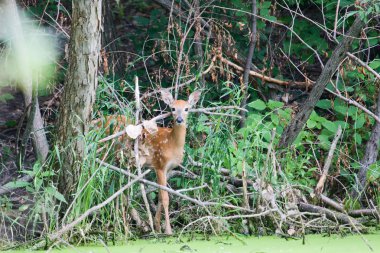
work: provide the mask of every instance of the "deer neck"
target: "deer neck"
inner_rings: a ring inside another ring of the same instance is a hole
[[[185,143],[186,133],[186,125],[180,125],[174,124],[173,129],[171,133],[171,137],[173,141],[174,145],[175,145],[179,148],[183,149]]]

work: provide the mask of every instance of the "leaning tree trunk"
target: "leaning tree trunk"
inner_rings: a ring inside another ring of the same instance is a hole
[[[67,200],[71,200],[71,194],[75,192],[81,170],[85,147],[84,137],[87,131],[88,124],[91,119],[91,113],[98,81],[97,77],[99,61],[102,23],[101,11],[102,1],[98,0],[86,1],[88,0],[76,0],[72,2],[73,8],[69,54],[69,65],[61,104],[59,112],[58,125],[58,143],[61,153],[61,160],[58,187],[59,191],[64,195]]]
[[[323,69],[318,79],[312,89],[309,96],[300,108],[302,109],[297,113],[295,117],[292,121],[286,128],[282,134],[279,145],[279,147],[285,148],[286,147],[293,143],[304,126],[306,122],[311,114],[316,104],[319,100],[327,84],[330,80],[338,67],[340,63],[345,57],[346,53],[349,49],[354,39],[360,35],[360,32],[365,25],[358,15],[348,32],[343,38],[340,44],[336,47],[326,65]]]
[[[361,161],[361,166],[359,172],[357,176],[357,187],[352,193],[353,197],[360,199],[365,188],[367,181],[367,173],[369,166],[377,161],[379,144],[380,136],[380,123],[376,120],[370,138],[367,143],[365,153]],[[379,90],[377,101],[376,116],[380,117],[380,92]]]

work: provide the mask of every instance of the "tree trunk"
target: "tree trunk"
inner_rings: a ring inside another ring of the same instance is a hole
[[[255,46],[256,45],[257,29],[256,24],[257,5],[256,0],[252,0],[251,30],[250,39],[250,44],[244,71],[243,78],[243,83],[242,92],[243,96],[240,107],[245,108],[247,103],[249,92],[248,94],[249,84],[249,73],[251,69],[252,60]],[[240,112],[241,119],[239,123],[240,127],[244,127],[246,119],[246,112],[242,110]]]
[[[59,112],[58,125],[58,143],[61,153],[61,160],[58,187],[59,190],[70,202],[71,194],[75,192],[81,170],[84,154],[85,146],[84,137],[87,132],[87,127],[91,117],[92,108],[95,98],[95,94],[98,82],[98,71],[100,48],[102,23],[101,10],[102,0],[96,0],[89,1],[85,0],[76,0],[72,2],[73,8],[69,54],[69,65],[61,104]]]
[[[197,66],[199,73],[202,73],[204,64],[203,60],[204,54],[202,46],[202,40],[201,36],[202,26],[201,22],[200,9],[199,0],[194,0],[193,4],[194,6],[194,15],[195,23],[194,44],[194,48],[195,54],[197,61]],[[205,88],[205,76],[201,74],[199,82],[200,82],[202,90],[203,89]]]
[[[365,188],[367,181],[367,173],[369,166],[377,161],[378,153],[378,149],[380,137],[380,123],[375,120],[375,124],[372,130],[371,136],[366,145],[365,153],[361,161],[361,166],[359,172],[357,176],[357,187],[352,193],[353,197],[361,199],[362,194]],[[379,92],[377,100],[376,116],[380,117],[380,90]]]
[[[346,53],[349,49],[354,39],[360,35],[360,31],[365,25],[358,15],[350,28],[348,32],[343,38],[340,44],[336,47],[326,65],[323,69],[318,79],[312,89],[309,96],[301,107],[300,106],[301,110],[297,113],[295,117],[292,121],[286,128],[282,134],[281,139],[279,145],[280,148],[284,148],[290,145],[297,137],[300,131],[301,131],[313,110],[316,104],[319,100],[327,84],[330,80],[341,62],[345,57]]]

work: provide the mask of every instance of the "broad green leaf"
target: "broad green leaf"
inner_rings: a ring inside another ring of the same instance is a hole
[[[352,117],[353,116],[355,116],[358,112],[358,108],[354,106],[349,106],[348,111],[348,115]]]
[[[261,9],[269,9],[269,8],[271,5],[271,1],[264,1],[261,5]]]
[[[324,109],[330,109],[331,107],[331,101],[327,99],[323,99],[319,101],[318,101],[316,105],[316,107],[318,107]]]
[[[269,100],[267,104],[268,108],[272,110],[274,109],[283,107],[284,103],[279,101],[271,100]]]
[[[362,138],[360,134],[359,133],[355,133],[354,135],[354,139],[357,145],[361,145],[362,143]]]
[[[349,124],[347,122],[343,121],[335,121],[336,124],[341,126],[342,129],[348,129],[349,128]]]
[[[376,59],[372,61],[369,65],[372,69],[376,69],[380,67],[380,59]]]
[[[271,115],[271,121],[272,121],[274,125],[278,125],[279,123],[279,118],[277,114],[273,113]]]
[[[363,127],[366,121],[365,118],[364,114],[360,114],[356,119],[354,125],[354,129],[359,129]]]
[[[322,123],[323,126],[328,130],[333,133],[336,133],[338,128],[338,124],[337,124],[334,122],[332,122],[327,120],[327,121]]]
[[[263,101],[259,99],[257,100],[256,100],[248,104],[248,106],[257,110],[260,111],[264,110],[266,107],[265,101],[264,103]]]
[[[317,123],[317,122],[311,119],[310,118],[307,122],[307,127],[310,129],[312,129],[316,127]]]
[[[343,115],[346,115],[347,114],[347,110],[348,110],[347,106],[335,106],[334,109],[335,111]]]
[[[318,140],[319,140],[322,147],[326,149],[328,149],[330,146],[329,136],[322,134],[318,136]]]

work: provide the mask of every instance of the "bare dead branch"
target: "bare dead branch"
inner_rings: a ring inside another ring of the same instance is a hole
[[[339,126],[332,143],[327,157],[323,168],[322,174],[315,188],[314,192],[318,195],[320,195],[323,191],[325,182],[327,178],[328,173],[331,163],[336,147],[338,141],[342,133],[342,129],[340,125]]]
[[[290,87],[294,87],[298,88],[307,89],[311,86],[311,83],[306,82],[290,81],[285,81],[273,78],[260,73],[252,70],[250,70],[248,75],[259,78],[266,82],[272,83],[283,86]],[[219,59],[224,63],[238,70],[243,72],[244,68],[226,59],[220,55],[218,55],[218,59]]]

